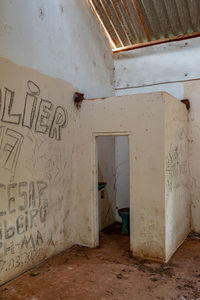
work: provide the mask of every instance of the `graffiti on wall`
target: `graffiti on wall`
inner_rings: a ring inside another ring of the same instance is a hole
[[[30,182],[25,181],[23,182],[13,183],[6,185],[0,183],[0,197],[7,200],[3,210],[0,211],[0,272],[5,271],[9,271],[14,268],[17,268],[29,262],[38,256],[40,250],[39,246],[43,244],[44,241],[41,233],[39,230],[40,225],[45,223],[47,218],[48,203],[47,190],[48,186],[46,182],[42,181]],[[23,255],[14,255],[19,252]]]
[[[16,166],[23,141],[24,138],[23,135],[16,131],[2,126],[0,126],[0,168],[8,170],[13,173],[15,172]]]
[[[40,97],[40,88],[37,84],[30,80],[27,83],[27,91],[24,96],[24,104],[20,112],[14,112],[13,108],[17,101],[15,91],[12,90],[6,87],[3,89],[0,88],[0,119],[3,126],[0,126],[0,171],[7,171],[14,176],[19,156],[24,139],[24,135],[17,131],[18,126],[24,127],[29,129],[31,133],[38,133],[47,135],[48,137],[57,141],[62,141],[62,130],[68,125],[68,114],[66,109],[61,106],[56,106],[49,100],[44,99]],[[5,126],[14,125],[14,129],[6,127]],[[15,109],[16,111],[16,104]]]
[[[42,247],[45,243],[44,227],[47,220],[48,208],[48,185],[50,184],[43,180],[39,180],[29,181],[25,180],[18,182],[14,179],[15,174],[19,163],[19,159],[23,153],[23,146],[25,139],[31,137],[35,141],[38,137],[42,138],[45,135],[54,142],[61,141],[63,137],[63,130],[68,126],[68,114],[66,108],[60,105],[56,106],[51,100],[42,98],[40,88],[35,82],[29,80],[23,97],[24,101],[22,105],[17,105],[18,97],[17,92],[7,87],[0,88],[0,174],[0,253],[0,274],[11,272],[17,273],[21,269],[25,269],[27,265],[31,265],[36,262],[41,254]],[[25,129],[27,131],[26,135],[23,134]],[[0,284],[3,282],[0,275]],[[32,143],[33,146],[38,143]],[[33,151],[33,157],[36,152]]]
[[[186,151],[187,147],[185,143],[186,143],[186,138],[185,133],[183,129],[182,128],[178,134],[176,142],[171,144],[170,146],[170,150],[167,157],[166,158],[166,170],[165,168],[166,176],[167,189],[170,193],[180,185],[180,181],[186,177],[184,176],[188,171],[188,166],[186,158],[185,160],[186,155]]]
[[[0,110],[2,115],[0,120],[4,123],[17,125],[21,126],[26,127],[33,130],[34,132],[48,135],[49,137],[58,141],[62,139],[61,130],[67,126],[68,119],[67,110],[62,106],[57,106],[55,107],[51,101],[40,97],[40,89],[38,85],[32,81],[28,80],[27,83],[27,90],[25,97],[23,111],[19,113],[13,112],[13,108],[15,99],[15,92],[7,88],[8,87],[4,88],[4,93],[0,88]]]

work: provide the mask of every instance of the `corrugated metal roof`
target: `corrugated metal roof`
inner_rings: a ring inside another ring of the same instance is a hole
[[[145,45],[153,44],[159,42],[171,41],[177,38],[185,38],[200,35],[200,0],[88,0],[93,8],[96,15],[103,27],[111,43],[113,51],[117,51],[123,49],[127,49]]]

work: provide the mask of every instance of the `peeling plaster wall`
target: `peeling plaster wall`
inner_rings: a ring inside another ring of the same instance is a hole
[[[180,100],[186,98],[190,100],[191,108],[189,114],[189,138],[190,142],[189,147],[190,190],[192,207],[191,224],[193,230],[200,233],[200,205],[199,201],[200,189],[200,168],[198,163],[200,150],[199,137],[199,129],[200,125],[199,112],[200,72],[199,68],[200,60],[200,38],[195,38],[178,42],[174,42],[167,44],[157,45],[126,52],[115,55],[115,94],[120,96],[125,95],[163,91],[167,92]]]
[[[26,66],[37,70],[48,75],[66,80],[71,83],[78,89],[85,94],[87,98],[93,98],[114,95],[113,80],[113,59],[111,50],[107,40],[98,23],[95,16],[86,0],[61,0],[57,1],[51,0],[20,0],[14,1],[0,0],[0,56],[7,58],[20,65]]]
[[[185,105],[177,101],[169,101],[174,98],[167,94],[165,109],[165,178],[165,199],[166,237],[166,249],[167,257],[171,257],[178,247],[185,239],[190,231],[190,222],[191,218],[190,213],[190,190],[189,179],[188,134],[188,112]]]

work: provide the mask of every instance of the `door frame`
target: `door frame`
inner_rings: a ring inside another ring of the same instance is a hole
[[[132,241],[132,233],[134,212],[133,209],[133,154],[133,136],[132,132],[128,131],[113,132],[109,132],[105,131],[107,132],[93,132],[92,135],[92,145],[93,149],[92,154],[93,152],[92,161],[92,196],[92,213],[93,219],[92,217],[93,246],[98,248],[99,244],[99,225],[98,202],[98,154],[97,141],[97,137],[102,136],[127,136],[128,138],[129,150],[129,194],[130,216],[130,247],[131,249]]]

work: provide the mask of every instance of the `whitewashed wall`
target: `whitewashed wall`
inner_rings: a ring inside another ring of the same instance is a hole
[[[191,211],[192,215],[191,224],[192,229],[197,232],[200,232],[200,166],[199,162],[200,144],[200,80],[194,80],[196,81],[184,82],[184,97],[190,99],[191,107],[189,115],[189,156],[190,178],[190,182],[191,204]]]
[[[199,68],[200,60],[200,38],[193,38],[195,39],[186,40],[153,46],[115,54],[115,85],[116,95],[136,94],[140,93],[162,91],[168,92],[177,98],[181,100],[184,94],[183,82],[187,80],[194,80],[200,77],[200,72]]]
[[[48,257],[65,249],[74,244],[73,214],[73,207],[76,197],[75,173],[74,168],[75,161],[74,152],[75,143],[76,115],[73,102],[73,94],[75,90],[72,85],[59,79],[52,78],[27,68],[18,66],[7,60],[0,58],[0,98],[1,102],[0,113],[0,285],[5,281],[10,279]]]
[[[74,211],[76,192],[79,186],[75,184],[74,140],[76,135],[71,126],[78,115],[74,112],[73,94],[77,89],[84,93],[87,98],[109,96],[114,94],[113,81],[113,58],[108,42],[86,0],[33,0],[25,0],[13,1],[1,0],[0,5],[0,56],[15,62],[19,67],[4,59],[0,59],[0,97],[3,102],[0,109],[1,117],[4,100],[8,101],[14,94],[14,100],[12,111],[17,116],[5,116],[1,123],[0,134],[1,138],[0,149],[0,192],[1,198],[0,219],[0,284],[48,257],[76,243],[80,238],[74,227],[69,225],[74,223],[69,207]],[[50,132],[50,125],[57,106],[61,107],[65,110],[67,119],[62,132],[62,140],[56,140],[55,136],[56,132]],[[17,144],[8,160],[8,166],[5,160],[16,139]],[[24,121],[22,117],[26,101],[28,104]],[[34,198],[27,208],[27,197]],[[53,77],[43,76],[33,70],[38,70],[42,73]],[[5,121],[10,118],[14,120],[13,125]],[[40,108],[41,98],[46,99]],[[69,81],[65,83],[54,77]],[[3,149],[6,144],[8,149]]]
[[[189,167],[188,160],[189,162],[188,143],[188,111],[184,105],[168,95],[165,99],[165,177],[165,201],[166,239],[166,249],[167,257],[170,257],[177,249],[187,236],[190,230],[191,213],[189,174]]]
[[[0,56],[10,59],[20,65],[29,67],[40,71],[45,74],[66,80],[71,83],[78,89],[85,94],[87,98],[93,98],[113,95],[113,60],[111,50],[107,40],[86,0],[61,0],[57,1],[51,0],[20,0],[14,1],[0,0]]]
[[[164,261],[168,259],[180,242],[179,235],[175,235],[173,239],[173,248],[170,243],[166,249],[166,239],[170,234],[168,232],[170,228],[166,222],[166,214],[171,217],[173,208],[171,202],[166,206],[167,199],[165,196],[166,187],[165,183],[166,179],[173,181],[174,174],[170,173],[168,177],[165,176],[165,154],[168,155],[165,151],[166,134],[166,125],[165,120],[172,115],[165,113],[168,104],[178,110],[178,117],[184,121],[178,125],[180,130],[186,127],[187,112],[184,105],[172,97],[164,93],[153,93],[149,94],[115,97],[104,99],[97,99],[93,101],[84,101],[81,109],[80,116],[77,120],[77,125],[79,125],[78,136],[76,148],[76,176],[78,187],[76,195],[76,207],[75,211],[77,215],[75,224],[77,241],[84,245],[97,246],[99,234],[96,225],[98,214],[96,202],[96,182],[94,176],[96,172],[95,139],[96,135],[129,135],[130,151],[130,247],[135,256],[149,258]],[[179,194],[173,193],[171,198],[173,205],[181,206],[183,213],[187,215],[185,204],[188,200],[187,194],[184,194],[180,204]],[[185,228],[187,234],[189,230],[188,221],[183,218],[182,228],[184,231],[181,235],[182,241],[185,237]],[[171,130],[168,139],[170,147],[172,139],[176,139],[176,133]],[[178,212],[177,214],[173,214],[173,224],[178,223],[181,216]],[[173,125],[170,123],[176,122],[176,118],[168,119],[168,128]],[[187,173],[184,173],[182,179],[187,180]],[[184,143],[188,142],[186,136],[183,136]],[[182,163],[182,156],[176,163]],[[104,122],[102,122],[102,115],[104,115]],[[178,177],[176,184],[180,182]]]
[[[108,98],[104,100],[99,99],[92,101],[85,101],[82,106],[80,116],[80,124],[84,124],[79,128],[79,137],[76,150],[77,158],[77,166],[82,166],[77,173],[77,182],[79,182],[79,189],[77,190],[76,217],[76,227],[77,237],[84,245],[97,246],[99,234],[95,227],[97,211],[95,200],[95,180],[94,176],[96,167],[95,160],[95,134],[110,135],[122,135],[129,134],[131,147],[130,148],[130,187],[132,192],[130,196],[131,236],[131,248],[136,256],[143,256],[154,257],[164,259],[165,254],[164,196],[164,111],[163,96],[159,94],[154,94],[133,96]],[[86,227],[90,230],[91,234],[89,235]],[[102,115],[104,115],[104,122],[102,122]],[[151,208],[151,214],[148,213]],[[80,192],[84,189],[84,193]]]
[[[189,138],[190,142],[189,149],[190,187],[192,206],[192,215],[191,226],[193,230],[200,232],[200,204],[199,200],[200,190],[200,167],[198,163],[200,150],[200,146],[199,142],[200,138],[199,134],[200,120],[199,94],[200,88],[200,71],[199,67],[200,63],[200,38],[196,38],[187,40],[138,49],[118,54],[115,55],[115,95],[125,95],[163,91],[167,92],[180,100],[186,98],[190,100],[191,107],[189,115]]]
[[[0,284],[10,279],[47,258],[75,244],[80,244],[93,247],[98,245],[98,234],[96,224],[97,217],[96,188],[96,134],[109,135],[129,134],[130,150],[130,188],[131,248],[136,256],[156,259],[166,261],[165,238],[166,234],[165,213],[165,172],[164,168],[165,152],[165,126],[164,122],[165,100],[166,96],[174,104],[174,100],[185,109],[183,104],[161,93],[134,96],[120,97],[84,101],[79,112],[74,106],[73,99],[74,88],[70,83],[44,75],[29,68],[21,67],[5,59],[0,59],[0,99],[2,104],[0,108],[0,273]]]

